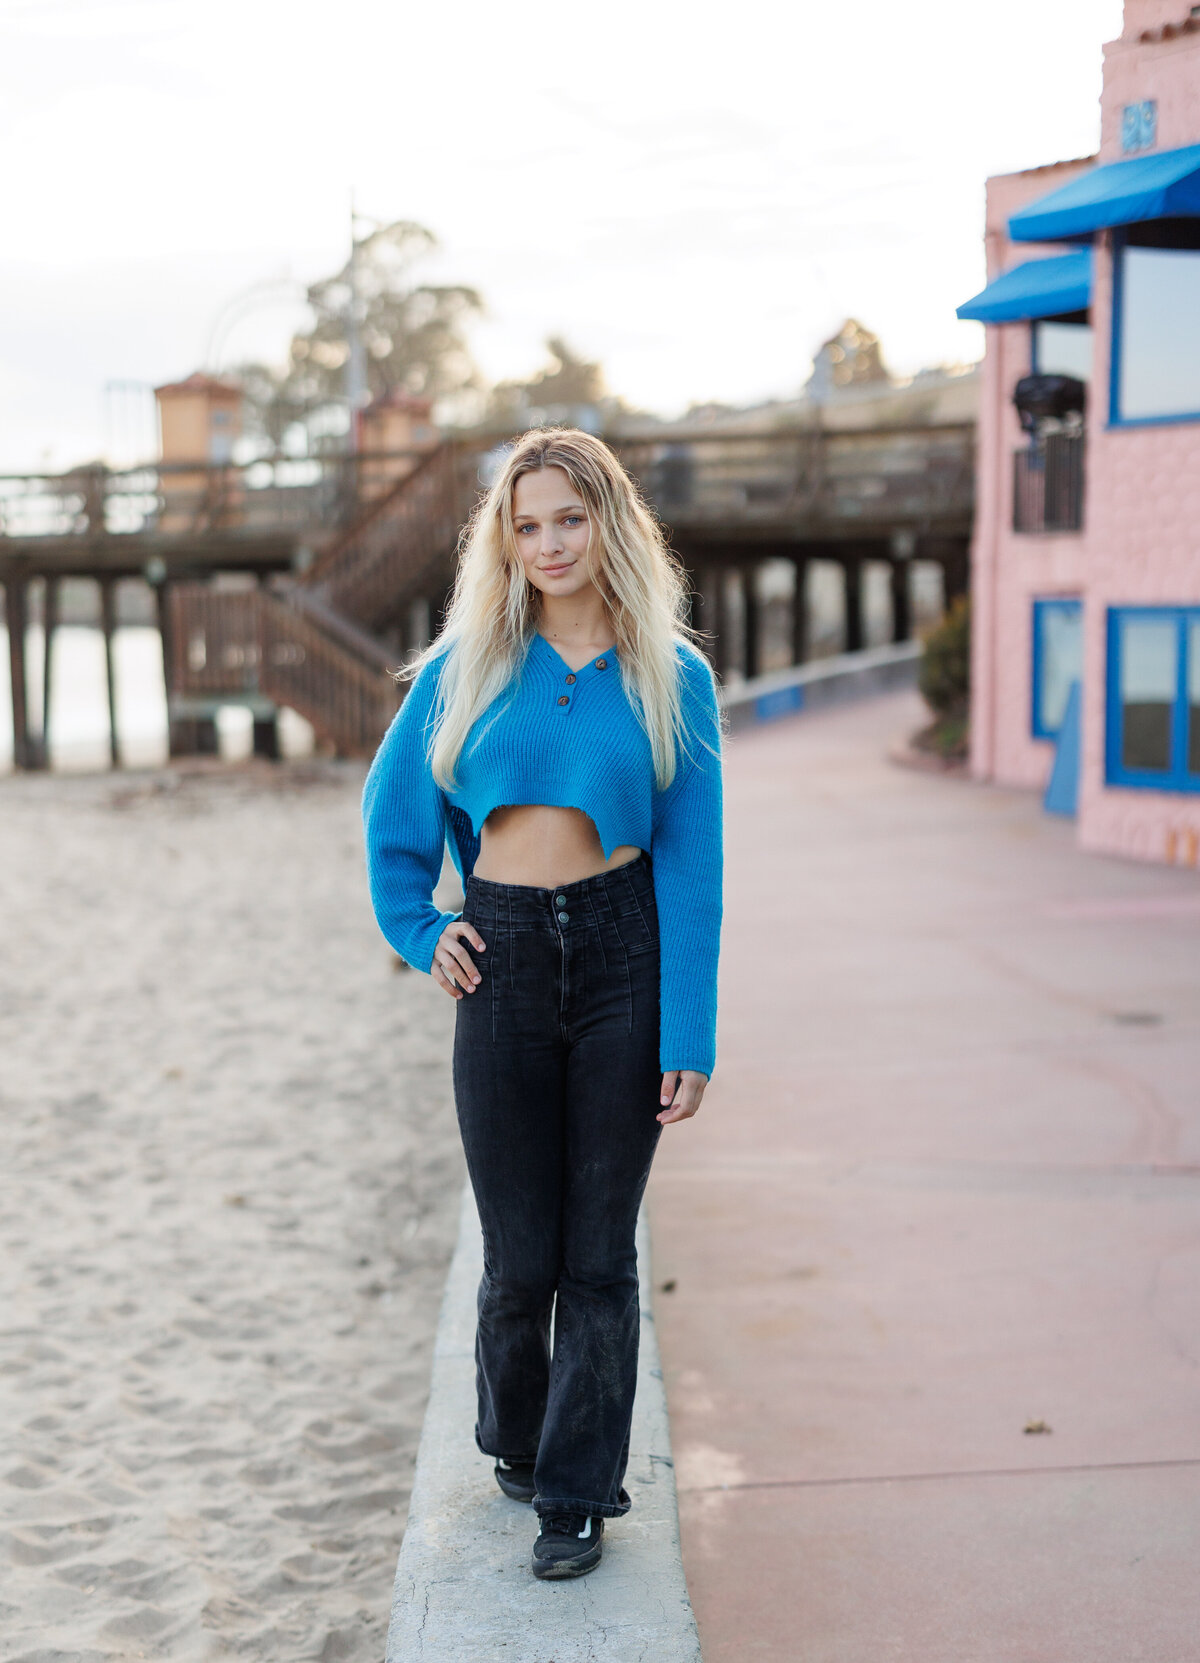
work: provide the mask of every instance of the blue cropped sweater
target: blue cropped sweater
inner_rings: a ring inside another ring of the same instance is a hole
[[[606,860],[619,845],[633,845],[650,852],[660,931],[660,1064],[663,1072],[689,1068],[711,1076],[715,1062],[717,972],[722,905],[723,847],[720,711],[707,657],[685,640],[675,639],[687,749],[676,743],[677,774],[665,793],[656,788],[649,740],[625,692],[616,647],[574,672],[543,635],[532,634],[516,676],[471,727],[455,769],[456,790],[444,794],[432,777],[427,748],[445,655],[428,659],[410,688],[372,763],[362,797],[368,873],[374,911],[386,940],[411,965],[429,974],[439,935],[462,913],[439,912],[432,899],[449,837],[452,858],[464,884],[479,854],[481,826],[495,806],[545,804],[579,808],[594,821]]]

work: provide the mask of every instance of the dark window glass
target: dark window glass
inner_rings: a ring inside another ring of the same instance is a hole
[[[1165,772],[1171,768],[1172,709],[1177,693],[1178,630],[1174,619],[1125,615],[1121,621],[1120,666],[1120,700],[1122,711],[1121,763],[1126,769]]]
[[[1127,419],[1200,413],[1200,249],[1127,247],[1122,252],[1119,360],[1120,418]]]

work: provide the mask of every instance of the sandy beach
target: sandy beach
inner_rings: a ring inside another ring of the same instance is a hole
[[[462,1169],[449,1085],[454,1004],[420,973],[398,971],[368,909],[358,819],[362,766],[315,762],[138,774],[0,779],[0,1636],[0,1656],[12,1663],[83,1663],[137,1658],[379,1661],[428,1382],[432,1336],[455,1228]]]

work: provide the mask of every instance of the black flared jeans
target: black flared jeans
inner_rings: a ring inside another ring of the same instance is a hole
[[[463,916],[479,932],[486,950],[470,950],[482,981],[457,1003],[453,1064],[456,1110],[483,1233],[484,1270],[478,1294],[476,1443],[486,1455],[535,1464],[536,1510],[616,1517],[632,1505],[623,1487],[636,1382],[639,1327],[636,1221],[659,1135],[659,935],[650,856],[644,851],[630,863],[553,889],[467,878]]]

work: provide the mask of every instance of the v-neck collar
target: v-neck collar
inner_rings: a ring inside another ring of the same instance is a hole
[[[550,641],[536,629],[533,634],[533,642],[540,642],[542,647],[549,653],[561,668],[563,673],[578,678],[593,673],[598,673],[598,661],[602,659],[615,662],[617,651],[616,644],[590,659],[577,670],[573,669],[562,657]]]

